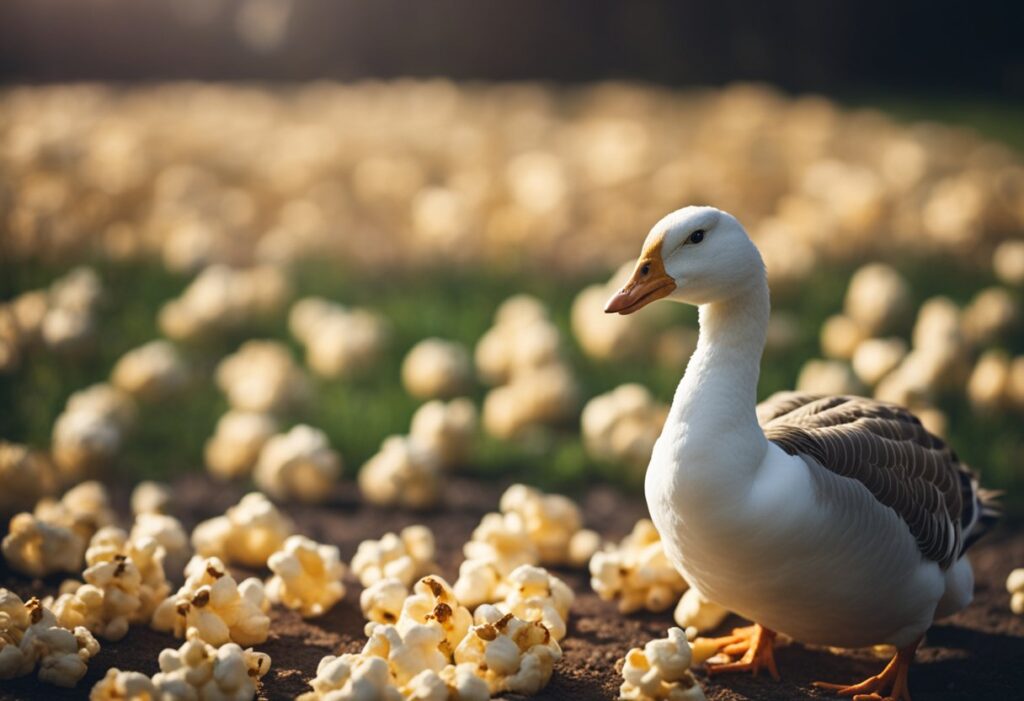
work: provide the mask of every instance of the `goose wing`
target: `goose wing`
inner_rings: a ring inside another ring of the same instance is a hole
[[[911,412],[896,405],[856,396],[825,396],[794,392],[782,392],[772,396],[758,406],[757,413],[766,437],[789,454],[811,458],[833,473],[861,482],[881,504],[894,510],[907,525],[923,556],[947,568],[999,517],[993,493],[980,489],[973,473],[941,439],[927,431]]]

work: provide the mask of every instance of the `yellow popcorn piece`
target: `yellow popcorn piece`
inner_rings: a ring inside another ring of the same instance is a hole
[[[595,592],[604,600],[619,599],[618,608],[621,613],[630,613],[644,608],[654,612],[666,610],[688,588],[686,582],[669,562],[662,546],[659,534],[650,520],[642,518],[634,527],[633,531],[615,548],[597,552],[590,561],[591,585]]]
[[[326,434],[322,431],[300,423],[286,433],[273,436],[263,444],[254,472],[254,480],[259,488],[277,499],[293,499],[304,502],[319,502],[327,498],[342,469],[342,462],[339,454],[330,447]]]
[[[295,535],[286,540],[282,549],[268,559],[267,566],[275,574],[266,585],[267,598],[271,601],[299,611],[303,617],[315,617],[325,613],[345,595],[345,587],[341,580],[345,572],[338,548],[330,545],[323,545],[303,536]]]
[[[704,701],[705,695],[690,671],[692,657],[689,643],[683,629],[674,627],[669,629],[667,638],[650,641],[642,648],[632,648],[624,658],[622,674],[624,681],[620,688],[619,699],[634,701]]]
[[[434,561],[436,550],[434,537],[429,528],[419,525],[405,527],[399,534],[387,533],[378,540],[364,540],[358,545],[357,550],[351,561],[351,569],[365,588],[383,579],[394,578],[409,588],[417,579],[436,568]]]
[[[294,533],[295,528],[292,520],[282,513],[262,493],[254,492],[244,496],[237,505],[229,508],[224,515],[204,521],[197,525],[192,534],[192,545],[197,554],[206,557],[216,557],[228,562],[255,568],[264,567],[269,557],[283,546],[285,539]]]

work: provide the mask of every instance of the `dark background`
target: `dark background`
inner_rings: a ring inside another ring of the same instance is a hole
[[[718,84],[735,80],[764,80],[792,90],[909,90],[1024,99],[1024,2],[908,2],[800,0],[721,0],[714,2],[651,0],[294,0],[282,41],[273,50],[257,50],[238,36],[238,14],[249,0],[3,0],[0,4],[0,82],[24,82],[83,80],[237,79],[294,80],[443,75],[458,79],[579,81],[614,78],[641,79],[675,85]]]

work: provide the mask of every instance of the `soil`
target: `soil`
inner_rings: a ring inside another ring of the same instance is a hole
[[[1024,699],[1024,617],[1012,615],[1004,583],[1011,568],[1024,565],[1024,532],[1005,526],[971,549],[977,579],[976,600],[967,610],[932,627],[910,676],[915,701],[971,701]],[[352,485],[341,485],[326,506],[291,505],[286,507],[303,533],[317,540],[338,545],[347,562],[360,541],[418,522],[432,527],[438,543],[441,574],[453,580],[461,557],[461,547],[485,512],[495,510],[502,486],[464,479],[450,481],[443,510],[418,514],[374,508],[360,502]],[[672,623],[671,612],[621,616],[612,602],[602,602],[592,591],[584,570],[554,569],[577,592],[563,654],[550,683],[535,699],[615,699],[621,679],[615,663],[631,648],[663,634]],[[364,639],[358,583],[350,577],[346,598],[324,617],[308,621],[280,608],[273,609],[270,640],[256,648],[272,656],[272,669],[262,682],[263,699],[291,699],[305,691],[321,656],[358,651]],[[832,651],[793,644],[778,651],[777,660],[783,681],[732,675],[708,681],[701,670],[697,672],[710,701],[830,699],[836,698],[809,685],[815,679],[853,683],[879,671],[885,662],[868,651]],[[181,643],[143,627],[135,627],[118,643],[105,643],[78,687],[69,691],[38,683],[32,676],[0,683],[0,699],[83,699],[110,666],[155,674],[159,650]],[[176,513],[188,528],[234,504],[244,491],[241,486],[219,484],[200,474],[185,475],[176,485]],[[580,498],[587,524],[610,538],[621,538],[646,511],[642,499],[623,496],[610,487],[595,486]],[[53,593],[61,580],[29,581],[0,565],[0,583],[24,596]],[[114,494],[123,514],[127,515],[127,492]],[[732,618],[723,625],[723,631],[742,622]]]

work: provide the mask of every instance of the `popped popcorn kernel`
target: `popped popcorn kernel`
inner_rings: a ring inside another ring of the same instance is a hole
[[[259,579],[252,577],[237,584],[220,559],[213,557],[205,558],[196,556],[186,569],[187,578],[183,586],[175,593],[163,600],[157,607],[152,619],[152,626],[156,631],[171,632],[180,639],[193,633],[209,645],[220,646],[230,641],[243,645],[252,645],[264,642],[268,638],[270,621],[265,612],[269,607],[263,584]]]
[[[155,513],[138,513],[132,527],[128,538],[134,543],[146,539],[151,539],[164,549],[163,568],[169,579],[180,581],[184,568],[193,554],[188,536],[179,520],[172,516]]]
[[[570,608],[575,598],[574,594],[567,584],[542,568],[529,565],[522,565],[509,574],[506,580],[507,594],[504,600],[495,605],[505,613],[511,613],[522,620],[532,622],[539,621],[548,629],[555,640],[560,641],[565,637]]]
[[[408,587],[401,580],[394,578],[384,578],[374,582],[363,590],[360,596],[360,606],[364,616],[369,622],[388,624],[393,624],[397,622],[409,593]]]
[[[689,588],[680,599],[673,614],[675,622],[681,627],[686,630],[693,628],[702,633],[713,629],[720,625],[728,615],[729,611],[723,607],[707,599],[697,589]]]
[[[169,398],[182,390],[188,382],[189,372],[187,365],[174,345],[167,340],[155,340],[129,351],[118,360],[111,372],[110,381],[117,388],[138,399],[149,401],[159,401]]]
[[[63,410],[54,423],[51,438],[51,453],[62,478],[67,483],[78,481],[84,476],[94,473],[108,466],[120,452],[127,434],[134,422],[135,416],[135,406],[131,397],[111,385],[101,383],[72,394]]]
[[[132,513],[137,516],[141,514],[166,514],[173,501],[173,494],[169,485],[153,481],[142,481],[131,492],[130,502]]]
[[[247,476],[251,473],[266,441],[278,431],[278,423],[270,414],[232,409],[221,416],[217,423],[214,434],[204,445],[204,456],[207,469],[216,476],[226,479],[230,479]]]
[[[139,672],[127,671],[122,671],[117,668],[110,668],[102,679],[95,684],[90,692],[89,701],[147,701],[158,698],[159,691],[148,676]]]
[[[364,540],[358,545],[357,550],[351,561],[351,569],[365,588],[383,579],[392,578],[399,580],[404,586],[409,587],[420,577],[437,568],[434,562],[436,552],[434,536],[430,529],[421,525],[415,525],[404,528],[399,534],[387,533],[378,540]]]
[[[422,405],[413,416],[410,427],[410,438],[433,454],[442,468],[450,468],[462,464],[470,453],[477,428],[477,411],[471,400],[463,397],[446,402],[439,400],[432,400]]]
[[[59,500],[47,499],[40,500],[36,505],[34,512],[36,517],[49,523],[67,528],[80,536],[86,544],[98,530],[115,522],[114,514],[109,504],[109,498],[105,487],[98,481],[88,481],[77,485],[66,492]]]
[[[68,688],[73,687],[86,674],[88,661],[99,652],[100,645],[86,628],[79,626],[70,631],[58,624],[56,617],[34,597],[24,602],[13,592],[0,587],[0,679],[9,679],[30,674],[38,665],[38,678],[42,682]]]
[[[206,557],[218,557],[228,562],[254,568],[265,567],[268,558],[283,546],[285,539],[294,533],[295,528],[292,520],[282,513],[261,493],[253,492],[243,497],[236,506],[230,507],[224,515],[204,521],[197,525],[192,534],[192,545],[197,554]]]
[[[461,343],[436,338],[428,338],[417,343],[404,358],[401,369],[401,376],[404,387],[412,396],[423,399],[449,398],[467,391],[470,387],[473,370],[469,352]]]
[[[319,616],[325,613],[345,595],[345,587],[341,580],[345,572],[338,548],[331,545],[323,545],[301,535],[292,535],[285,541],[282,549],[270,556],[266,565],[275,574],[266,585],[267,598],[274,603],[279,603],[291,609],[298,609],[303,617]]]
[[[297,701],[402,701],[403,695],[393,682],[388,662],[381,657],[358,654],[347,654],[339,656],[325,656],[318,664],[316,676],[309,682],[313,690],[297,696]]]
[[[286,433],[276,435],[268,439],[262,448],[254,472],[254,479],[258,487],[277,499],[294,499],[304,502],[319,502],[327,498],[342,469],[341,459],[338,453],[330,447],[326,434],[322,431],[300,423]]]
[[[530,695],[535,694],[547,684],[551,677],[554,663],[561,658],[561,649],[543,623],[523,621],[512,614],[505,614],[491,605],[482,605],[474,613],[475,624],[456,649],[454,657],[456,664],[475,664],[492,695],[506,692]]]
[[[382,317],[366,309],[350,309],[324,299],[314,297],[301,300],[293,306],[289,316],[289,328],[292,333],[306,348],[306,362],[315,374],[329,378],[348,377],[359,373],[372,366],[381,355],[389,340],[390,332],[388,325]]]
[[[528,538],[535,545],[541,564],[565,564],[568,559],[569,542],[574,534],[581,529],[582,516],[577,505],[566,497],[556,494],[543,494],[540,490],[520,484],[516,484],[509,487],[502,496],[499,503],[502,513],[515,513],[520,515]]]
[[[449,663],[449,657],[440,650],[446,639],[443,629],[439,626],[416,624],[407,625],[403,632],[393,625],[386,625],[371,622],[367,624],[365,629],[368,639],[361,654],[365,656],[376,656],[387,660],[393,680],[397,686],[403,686],[424,670],[439,672]]]
[[[668,410],[668,406],[655,400],[649,390],[641,385],[631,383],[621,385],[610,392],[595,397],[586,404],[581,415],[581,430],[586,450],[593,458],[621,462],[639,469],[647,467],[655,443],[660,435]]]
[[[690,671],[692,657],[689,643],[683,629],[674,627],[669,629],[667,638],[649,641],[643,648],[632,648],[624,659],[622,673],[624,681],[620,688],[619,699],[634,701],[705,701],[703,690]]]
[[[385,439],[379,452],[364,465],[358,475],[358,484],[363,495],[371,503],[383,506],[402,506],[415,509],[427,508],[436,504],[440,496],[441,481],[438,461],[432,453],[407,436],[392,436]]]
[[[440,646],[441,650],[450,658],[455,648],[465,636],[472,622],[472,616],[467,608],[459,603],[450,586],[444,579],[436,575],[429,575],[417,582],[413,589],[413,594],[406,599],[395,627],[403,634],[416,625],[426,625],[439,627],[445,636]]]
[[[209,644],[191,631],[188,640],[178,649],[164,649],[159,656],[160,671],[151,679],[161,698],[176,698],[221,699],[235,701],[249,701],[255,697],[258,681],[270,670],[271,662],[270,656],[233,643],[227,643],[217,646]]]
[[[590,560],[591,586],[603,601],[619,598],[618,608],[621,613],[630,613],[644,608],[656,612],[665,610],[689,587],[668,560],[661,543],[660,537],[652,522],[642,518],[616,548],[597,552]]]
[[[400,689],[402,696],[408,701],[485,701],[490,698],[490,691],[486,682],[476,674],[476,667],[470,663],[458,665],[448,665],[438,673],[433,670],[423,670]]]
[[[57,477],[54,466],[44,454],[30,449],[25,445],[0,440],[0,484],[5,485],[0,495],[0,515],[8,516],[22,511],[31,510],[39,499],[52,493],[57,487]]]
[[[1006,587],[1011,596],[1011,609],[1015,614],[1024,615],[1024,568],[1017,568],[1011,572],[1006,581]]]
[[[236,352],[223,359],[217,367],[215,379],[218,386],[225,394],[231,407],[238,410],[267,413],[276,413],[304,404],[311,392],[308,378],[294,360],[288,347],[281,342],[269,340],[248,340]]]
[[[66,527],[51,524],[28,513],[21,513],[11,519],[7,534],[0,545],[5,560],[12,569],[26,575],[34,577],[43,577],[58,572],[77,573],[80,569],[86,543],[81,536]]]

